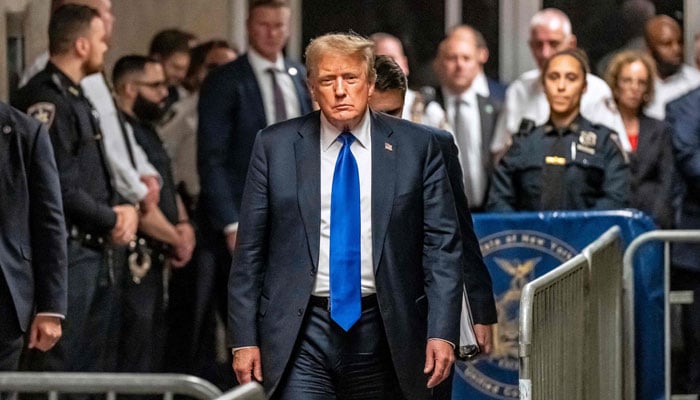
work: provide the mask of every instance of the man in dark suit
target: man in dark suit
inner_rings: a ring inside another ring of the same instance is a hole
[[[428,125],[448,128],[453,134],[459,150],[464,179],[464,186],[472,213],[483,211],[489,184],[489,178],[496,164],[496,157],[490,150],[497,119],[503,104],[493,96],[491,87],[483,71],[483,66],[488,59],[488,51],[483,36],[472,27],[464,25],[452,30],[448,36],[440,43],[434,65],[435,70],[441,85],[436,91],[435,101],[427,104],[425,121]]]
[[[290,35],[291,10],[286,0],[257,0],[252,2],[246,26],[250,45],[248,52],[232,62],[210,73],[202,86],[198,107],[199,117],[197,157],[201,188],[197,221],[202,238],[198,251],[197,312],[208,314],[196,321],[195,332],[201,327],[215,325],[210,310],[216,305],[223,319],[226,313],[226,283],[231,261],[230,255],[236,241],[239,213],[243,188],[256,133],[268,125],[311,112],[311,103],[305,81],[305,67],[284,57],[282,51]],[[212,330],[200,334],[213,339]],[[203,343],[213,342],[204,338]]]
[[[478,344],[482,352],[489,353],[492,345],[492,329],[491,325],[497,322],[495,301],[493,293],[491,277],[481,255],[478,240],[474,234],[472,217],[464,190],[462,173],[454,138],[448,132],[432,128],[432,133],[436,136],[442,152],[451,186],[455,199],[462,237],[463,255],[464,281],[470,305],[474,330]],[[402,110],[407,86],[406,78],[398,64],[388,56],[376,55],[375,60],[376,77],[375,90],[369,101],[369,106],[373,111],[386,113],[398,117],[402,117]]]
[[[680,229],[700,229],[700,148],[700,116],[698,112],[700,105],[700,89],[695,89],[666,105],[666,119],[673,128],[672,144],[678,172],[685,186],[676,227]],[[693,290],[695,301],[683,310],[683,333],[685,345],[685,372],[684,381],[686,393],[700,393],[700,246],[696,243],[678,243],[673,246],[672,261],[673,265],[671,283],[674,290]]]
[[[421,125],[371,112],[366,105],[374,89],[373,42],[351,34],[333,34],[314,39],[306,51],[310,88],[322,110],[263,130],[256,139],[241,208],[240,233],[229,282],[229,345],[234,348],[234,370],[240,382],[262,380],[268,394],[283,399],[354,397],[393,399],[449,398],[449,377],[454,359],[454,347],[458,340],[462,286],[461,263],[462,248],[454,200],[437,139]]]
[[[31,323],[28,346],[43,351],[51,349],[61,336],[61,319],[66,315],[67,285],[66,233],[58,174],[48,133],[39,122],[0,102],[0,172],[0,238],[0,314],[2,318],[0,325],[0,371],[11,371],[17,369],[25,332]]]

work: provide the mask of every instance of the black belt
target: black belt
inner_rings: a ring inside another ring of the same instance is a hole
[[[312,295],[310,298],[309,303],[312,306],[327,309],[325,310],[330,311],[330,297],[321,297]],[[378,303],[376,294],[372,294],[361,298],[361,308],[363,311],[377,306]]]
[[[109,242],[108,238],[104,235],[100,235],[84,231],[75,225],[71,225],[69,231],[69,237],[74,240],[78,242],[82,246],[98,250],[104,250],[105,247]]]

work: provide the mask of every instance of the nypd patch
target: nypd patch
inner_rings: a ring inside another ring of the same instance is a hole
[[[36,119],[47,126],[47,128],[50,128],[54,119],[56,112],[56,107],[53,103],[45,102],[40,102],[28,107],[27,114]]]

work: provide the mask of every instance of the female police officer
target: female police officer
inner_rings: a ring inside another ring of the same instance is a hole
[[[513,145],[495,170],[487,207],[491,211],[516,211],[614,209],[626,207],[628,197],[629,171],[625,155],[619,145],[617,134],[605,126],[595,125],[580,115],[580,99],[586,88],[586,74],[589,69],[585,53],[579,50],[566,50],[555,54],[545,64],[542,75],[542,82],[550,108],[550,120],[545,124],[535,128],[526,121],[522,122],[520,131],[513,139]]]

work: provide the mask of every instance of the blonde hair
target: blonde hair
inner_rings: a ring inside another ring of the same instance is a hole
[[[362,36],[352,33],[338,33],[326,34],[313,39],[307,47],[305,51],[307,74],[310,77],[318,72],[317,67],[320,60],[323,55],[328,54],[356,57],[362,60],[367,68],[367,78],[370,83],[376,82],[376,71],[374,67],[374,42]]]
[[[612,91],[614,96],[618,85],[618,81],[622,68],[639,60],[645,67],[648,73],[648,82],[639,108],[642,109],[654,99],[654,78],[656,75],[655,65],[649,55],[643,52],[634,50],[626,50],[615,54],[607,67],[604,75],[604,79]]]

